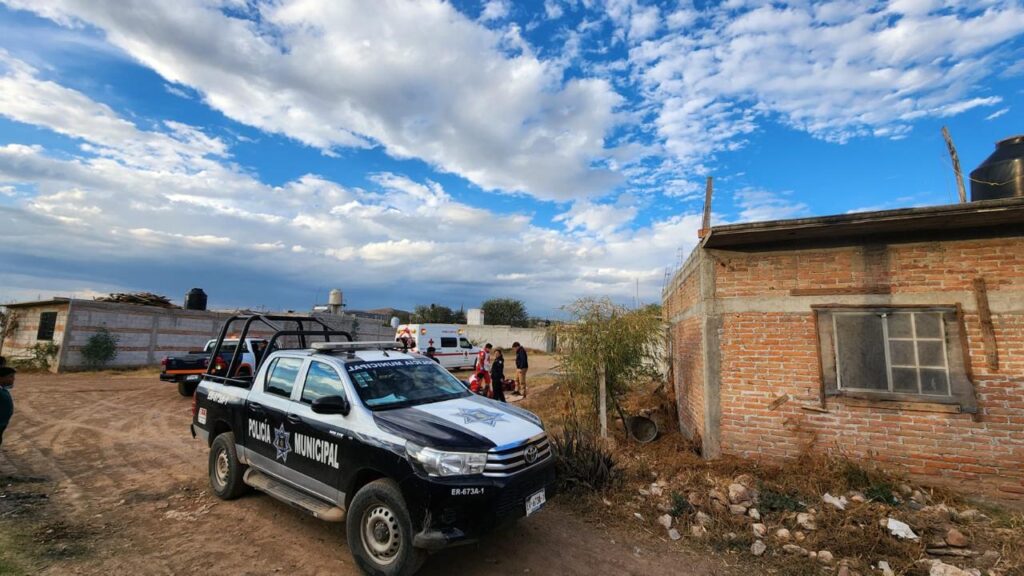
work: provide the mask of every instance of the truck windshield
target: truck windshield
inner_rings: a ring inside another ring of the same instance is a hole
[[[346,369],[362,401],[370,410],[380,410],[406,407],[442,401],[467,396],[471,393],[462,383],[432,360],[426,359],[404,359],[383,361],[355,362],[346,364]]]

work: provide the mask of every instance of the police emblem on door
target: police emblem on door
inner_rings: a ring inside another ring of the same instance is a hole
[[[524,453],[524,459],[527,464],[533,464],[537,460],[538,456],[538,450],[535,444],[527,448]]]
[[[275,435],[273,445],[277,451],[277,458],[285,462],[287,461],[287,455],[291,452],[290,437],[290,433],[285,430],[283,422],[280,427],[274,431]]]

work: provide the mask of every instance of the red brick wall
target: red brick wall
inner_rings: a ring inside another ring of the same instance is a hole
[[[680,425],[686,435],[699,442],[703,435],[704,425],[704,392],[702,332],[703,317],[697,313],[696,307],[700,302],[700,271],[699,262],[688,263],[674,289],[667,294],[664,301],[665,318],[676,319],[671,326],[673,381]]]
[[[870,254],[859,248],[749,255],[723,254],[717,269],[717,295],[723,305],[742,296],[755,303],[766,297],[787,296],[788,310],[724,314],[721,341],[721,451],[753,457],[793,457],[806,447],[835,451],[904,469],[908,473],[972,486],[1005,497],[1024,498],[1024,313],[1001,313],[995,306],[993,321],[1000,363],[999,372],[988,370],[977,313],[965,314],[970,359],[979,406],[979,416],[855,406],[841,398],[829,398],[825,414],[802,410],[801,406],[817,405],[821,385],[817,357],[817,339],[810,299],[789,295],[789,289],[847,288],[888,285],[894,294],[947,293],[973,310],[972,279],[985,277],[991,301],[1024,302],[1024,239],[949,242],[894,246]],[[770,402],[784,393],[793,398],[775,410],[769,410]],[[806,301],[806,312],[791,306]]]

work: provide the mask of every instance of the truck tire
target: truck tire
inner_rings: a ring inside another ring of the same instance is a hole
[[[380,479],[367,484],[358,491],[352,500],[347,512],[346,527],[348,546],[357,564],[364,572],[373,576],[405,576],[414,574],[426,559],[426,551],[413,547],[413,530],[410,514],[397,484],[389,479]]]
[[[222,500],[229,500],[237,498],[246,492],[248,487],[243,481],[243,476],[247,467],[238,461],[235,440],[233,432],[224,432],[216,437],[211,446],[209,457],[209,472],[211,487],[215,495]]]
[[[185,397],[189,397],[193,396],[199,383],[180,381],[176,384],[178,384],[178,391],[180,395]]]

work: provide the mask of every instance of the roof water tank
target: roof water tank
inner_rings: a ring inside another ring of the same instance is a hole
[[[1024,197],[1024,134],[1002,140],[996,144],[996,149],[980,166],[970,173],[971,183],[971,201],[987,200],[1016,197]]]
[[[341,289],[331,289],[329,295],[328,304],[334,306],[342,306],[343,303],[342,298],[343,295]]]
[[[207,307],[207,294],[200,288],[193,288],[185,295],[185,309],[190,310],[197,310],[204,311]]]

